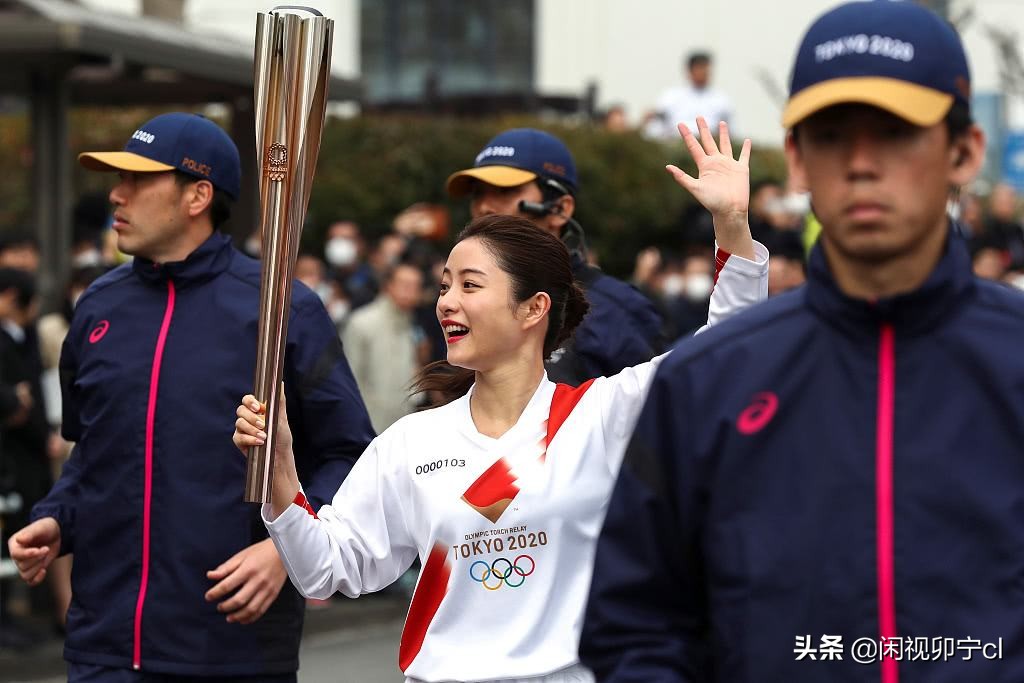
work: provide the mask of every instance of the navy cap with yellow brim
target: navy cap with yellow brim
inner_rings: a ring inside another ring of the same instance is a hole
[[[578,185],[574,160],[567,147],[556,137],[544,131],[530,128],[521,128],[504,131],[489,141],[477,156],[473,167],[452,174],[446,181],[447,193],[454,198],[464,196],[470,192],[475,182],[481,182],[498,187],[515,187],[542,177],[553,179],[574,195]]]
[[[461,197],[471,193],[474,182],[479,181],[497,187],[514,187],[532,181],[537,178],[537,174],[517,168],[506,166],[490,165],[458,171],[449,176],[446,182],[446,188],[450,197],[455,198]]]
[[[117,152],[88,152],[79,154],[78,161],[84,167],[90,170],[105,172],[119,171],[142,172],[157,172],[175,170],[175,166],[162,163],[134,153],[121,151]]]
[[[78,158],[79,164],[88,169],[98,171],[124,171],[144,173],[177,170],[200,179],[207,179],[218,189],[235,198],[239,196],[241,168],[238,150],[231,138],[215,123],[199,115],[175,112],[158,116],[144,124],[132,134],[122,151],[81,153]]]
[[[940,123],[957,100],[969,107],[970,77],[966,56],[960,38],[952,27],[932,11],[913,2],[894,2],[890,0],[869,0],[844,4],[823,15],[809,28],[798,50],[791,81],[790,96],[782,116],[783,126],[790,128],[817,112],[838,104],[865,104],[885,110],[915,125],[926,127]]]
[[[815,113],[833,105],[849,103],[864,104],[883,109],[917,126],[928,127],[939,123],[952,108],[954,96],[912,83],[882,77],[853,77],[828,81],[805,89],[790,99],[783,112],[783,126],[789,128]]]

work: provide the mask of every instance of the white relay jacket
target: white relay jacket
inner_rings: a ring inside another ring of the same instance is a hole
[[[599,378],[575,389],[543,379],[515,426],[496,440],[478,432],[470,415],[470,394],[444,406],[404,417],[371,442],[332,501],[314,516],[310,508],[293,505],[272,522],[270,505],[264,507],[264,519],[295,586],[307,597],[325,598],[339,591],[351,597],[382,589],[397,579],[419,556],[422,568],[400,645],[399,665],[410,681],[488,681],[545,676],[578,664],[577,647],[596,543],[617,472],[651,380],[662,356],[608,378]],[[712,297],[709,324],[767,297],[767,250],[756,242],[757,262],[730,256],[722,268]]]

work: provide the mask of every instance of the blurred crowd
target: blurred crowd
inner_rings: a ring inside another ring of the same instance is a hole
[[[1001,282],[1024,289],[1024,229],[1022,225],[1021,199],[1017,191],[1008,183],[996,184],[986,198],[971,192],[962,194],[957,208],[962,226],[970,244],[974,271],[977,276]]]

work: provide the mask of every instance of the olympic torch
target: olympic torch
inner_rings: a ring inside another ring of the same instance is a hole
[[[333,23],[313,8],[282,6],[257,16],[254,77],[256,148],[260,165],[259,190],[261,207],[262,271],[254,394],[264,407],[266,444],[250,449],[244,496],[247,502],[265,503],[271,500],[275,441],[294,268],[320,146],[330,69]],[[310,14],[306,18],[294,11]]]

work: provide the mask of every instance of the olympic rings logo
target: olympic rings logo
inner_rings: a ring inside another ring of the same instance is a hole
[[[523,554],[511,561],[503,557],[498,557],[489,564],[481,560],[476,561],[470,566],[469,573],[471,579],[482,584],[485,589],[492,591],[498,590],[503,584],[511,588],[517,588],[523,585],[526,578],[535,571],[535,562],[531,556]],[[478,564],[483,569],[477,570]]]

